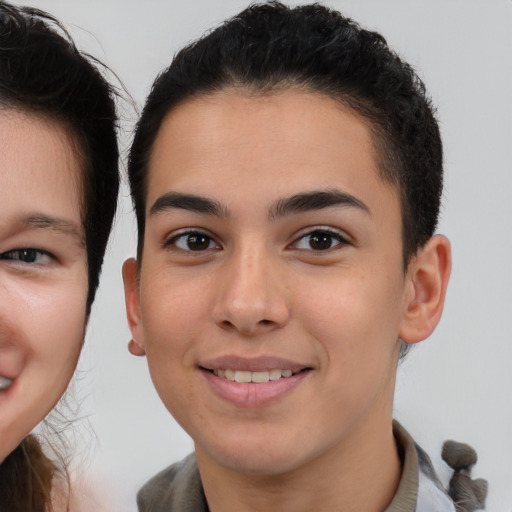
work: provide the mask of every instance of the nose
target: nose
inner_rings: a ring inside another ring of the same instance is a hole
[[[236,331],[246,336],[253,336],[283,327],[288,321],[290,317],[290,304],[288,298],[286,279],[284,270],[272,255],[267,254],[263,251],[257,251],[253,250],[240,250],[225,262],[218,293],[216,295],[213,313],[215,323],[225,330]]]

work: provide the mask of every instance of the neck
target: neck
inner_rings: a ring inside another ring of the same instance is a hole
[[[374,422],[371,429],[358,429],[329,451],[286,474],[261,475],[247,474],[216,464],[196,445],[196,455],[210,512],[262,512],[278,506],[280,512],[304,512],[314,510],[326,512],[380,512],[386,509],[397,489],[401,472],[401,465],[392,431],[390,420],[376,428]]]

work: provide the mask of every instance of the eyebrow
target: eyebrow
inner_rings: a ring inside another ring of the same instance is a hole
[[[159,197],[150,209],[150,215],[154,215],[160,213],[175,209],[182,209],[198,213],[206,214],[224,218],[229,216],[227,209],[220,203],[214,200],[204,197],[191,194],[186,194],[175,192],[170,192]]]
[[[350,194],[335,190],[328,190],[299,193],[287,198],[280,199],[269,209],[269,220],[276,220],[285,216],[333,207],[349,207],[356,208],[371,216],[371,212],[368,206],[358,199]],[[175,192],[170,192],[159,197],[150,209],[150,215],[154,215],[175,209],[182,209],[194,212],[225,218],[229,218],[229,210],[219,202],[206,197]]]
[[[349,207],[358,209],[371,216],[371,212],[368,206],[358,199],[350,194],[335,190],[328,190],[324,191],[315,191],[296,194],[288,198],[281,199],[274,204],[269,212],[269,219],[274,220],[289,215],[324,209],[332,207]]]
[[[23,218],[19,224],[23,227],[39,230],[40,229],[46,229],[60,234],[69,235],[75,239],[81,246],[85,246],[85,239],[81,228],[75,224],[62,219],[46,215],[38,214],[34,214]]]

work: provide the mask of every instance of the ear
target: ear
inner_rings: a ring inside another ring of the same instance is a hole
[[[124,284],[126,312],[129,326],[133,338],[129,343],[128,348],[131,354],[138,356],[145,355],[145,347],[142,324],[140,308],[139,281],[138,264],[134,258],[130,258],[124,262],[122,269],[123,280]]]
[[[444,235],[434,235],[418,252],[413,258],[409,265],[406,278],[406,300],[404,314],[400,325],[399,334],[400,339],[407,343],[416,343],[426,338],[433,332],[439,321],[443,310],[447,287],[451,270],[451,249],[449,240]]]

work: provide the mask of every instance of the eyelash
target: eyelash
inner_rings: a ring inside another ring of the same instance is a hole
[[[300,250],[322,253],[324,252],[328,252],[335,249],[340,246],[352,245],[350,241],[338,231],[325,227],[316,227],[300,235],[291,245],[291,246]],[[320,235],[327,236],[331,242],[336,241],[337,243],[328,247],[314,249],[311,245],[311,237],[316,236]],[[309,237],[310,239],[309,244],[310,248],[302,248],[298,247],[300,242],[307,239]]]
[[[194,253],[198,253],[203,252],[206,250],[219,249],[219,245],[215,242],[214,238],[205,232],[200,230],[193,230],[184,231],[177,234],[166,240],[163,245],[165,249],[171,247],[181,251]],[[203,249],[196,250],[189,248],[181,247],[177,244],[181,239],[185,240],[186,245],[194,236],[203,238],[208,242],[208,246]],[[212,243],[216,245],[216,247],[209,247]]]
[[[293,242],[288,246],[290,247],[305,251],[318,252],[328,252],[340,246],[351,245],[351,242],[339,232],[328,228],[317,227],[307,232],[302,234]],[[177,250],[194,253],[200,253],[211,250],[217,250],[221,248],[211,235],[201,230],[190,230],[176,234],[164,242],[164,248],[168,248],[172,246]],[[329,247],[314,249],[311,245],[311,237],[316,236],[324,236],[324,241],[329,241]],[[204,246],[197,249],[193,249],[187,244],[194,239],[193,237],[199,237]],[[310,237],[309,248],[300,248],[298,243]],[[180,247],[179,243],[182,239],[188,247]],[[338,242],[332,245],[333,241]],[[213,243],[216,247],[211,247]]]
[[[33,248],[27,247],[29,248],[20,248],[14,249],[0,253],[0,260],[8,261],[12,261],[24,265],[44,265],[49,263],[37,261],[37,260],[42,258],[47,258],[52,261],[56,260],[55,256],[47,251],[41,249]],[[22,258],[26,257],[29,261],[24,261]],[[30,261],[31,259],[34,261]]]

